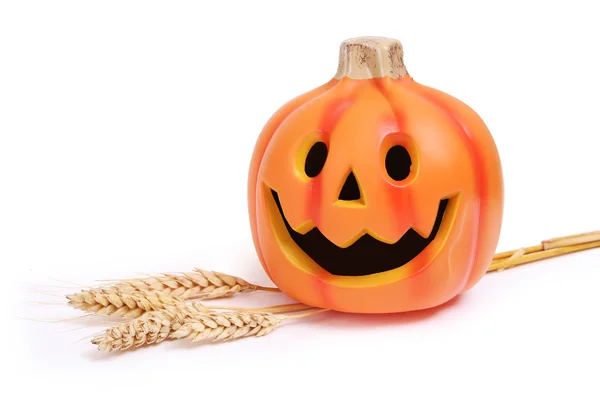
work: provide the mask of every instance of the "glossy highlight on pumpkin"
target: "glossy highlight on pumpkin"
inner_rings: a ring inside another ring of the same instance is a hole
[[[503,185],[500,161],[494,141],[484,122],[471,108],[449,95],[415,82],[407,72],[402,59],[403,50],[396,40],[380,38],[358,38],[344,42],[341,47],[339,72],[334,79],[284,105],[267,123],[257,141],[249,170],[248,199],[251,228],[257,254],[267,274],[281,290],[295,300],[314,306],[349,312],[374,313],[402,312],[438,306],[472,287],[483,276],[493,257],[500,231],[503,203]]]

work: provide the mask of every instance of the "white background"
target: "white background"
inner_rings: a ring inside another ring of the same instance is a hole
[[[79,316],[62,304],[60,295],[95,280],[134,276],[140,272],[186,271],[198,267],[240,275],[256,283],[270,284],[258,262],[252,246],[246,207],[246,175],[254,143],[266,120],[286,101],[329,80],[336,71],[340,41],[369,34],[401,39],[409,71],[416,81],[446,91],[471,105],[487,123],[496,140],[503,162],[506,194],[505,217],[498,251],[536,244],[542,239],[599,229],[600,223],[598,180],[600,64],[598,11],[594,1],[345,1],[341,2],[177,1],[54,1],[3,1],[0,6],[0,261],[3,278],[1,361],[11,369],[3,372],[3,390],[65,398],[107,395],[162,397],[285,397],[300,393],[317,397],[546,397],[599,398],[600,251],[595,250],[487,276],[471,291],[440,310],[383,316],[325,314],[284,326],[268,337],[200,347],[173,342],[119,355],[102,355],[84,338],[104,328],[103,322],[78,321],[55,323],[23,320]],[[289,302],[280,294],[242,296],[229,303],[249,305]],[[52,291],[57,296],[36,294],[30,290]]]

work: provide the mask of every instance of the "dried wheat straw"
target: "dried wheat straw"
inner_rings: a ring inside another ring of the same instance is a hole
[[[542,243],[538,245],[500,253],[496,254],[493,259],[492,263],[488,269],[488,272],[499,271],[521,265],[571,253],[600,247],[600,230],[592,232],[568,236],[560,237],[542,241]]]
[[[296,312],[314,309],[314,306],[307,305],[300,303],[293,303],[289,304],[276,305],[267,307],[256,307],[252,308],[244,307],[213,306],[210,306],[210,310],[225,310],[230,311],[253,312],[264,312],[277,314],[281,313]]]

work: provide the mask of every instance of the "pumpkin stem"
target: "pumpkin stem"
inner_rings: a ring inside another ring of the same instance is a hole
[[[335,78],[340,79],[344,77],[357,80],[364,79],[379,78],[388,76],[395,79],[403,78],[409,76],[403,60],[403,49],[401,43],[395,39],[380,37],[360,37],[346,40],[340,45],[340,53],[338,69]]]

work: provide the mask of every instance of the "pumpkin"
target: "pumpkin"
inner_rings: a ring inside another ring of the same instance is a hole
[[[439,306],[474,286],[484,274],[492,259],[499,238],[503,209],[503,180],[499,155],[489,129],[474,110],[450,95],[417,83],[408,73],[403,61],[403,48],[397,40],[374,37],[349,39],[341,44],[338,73],[327,83],[290,101],[279,109],[266,124],[256,143],[249,170],[248,199],[251,230],[257,254],[267,274],[283,293],[304,304],[346,312],[371,313],[403,312]]]

